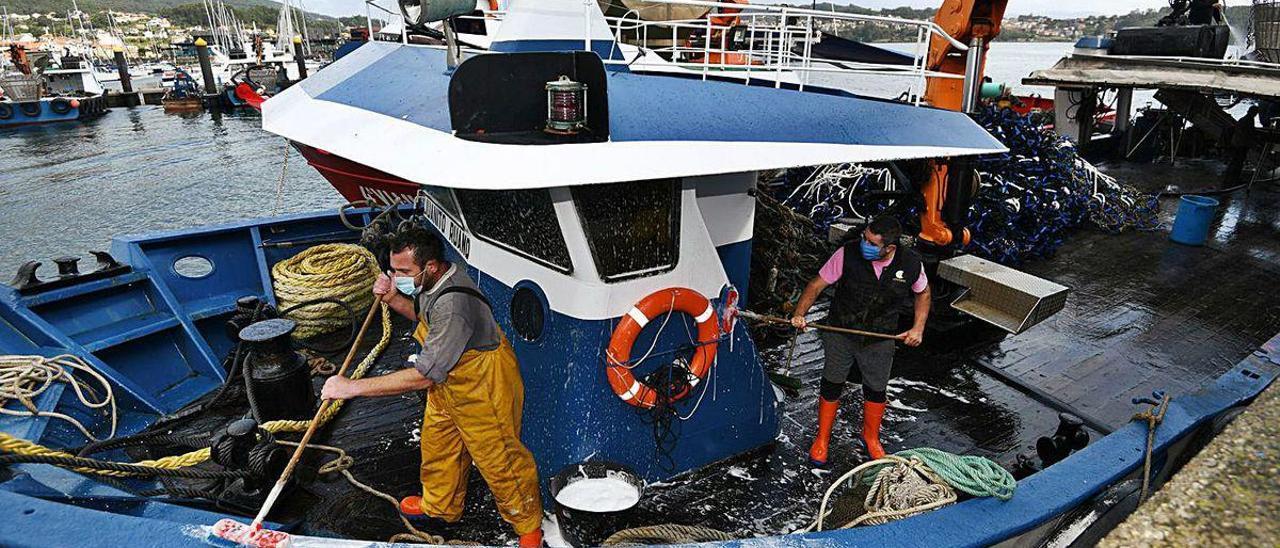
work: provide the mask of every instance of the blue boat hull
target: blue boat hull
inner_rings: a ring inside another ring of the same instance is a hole
[[[106,99],[101,96],[68,98],[57,97],[25,102],[0,103],[0,128],[77,121],[93,118],[106,112]]]
[[[115,239],[112,253],[124,263],[101,277],[39,291],[0,290],[0,354],[79,354],[114,382],[122,411],[119,435],[140,431],[161,416],[172,414],[220,385],[226,376],[220,360],[233,346],[222,325],[240,295],[270,295],[269,266],[315,243],[354,238],[331,213],[258,220],[218,227]],[[611,321],[583,321],[552,314],[542,341],[515,341],[528,393],[523,438],[537,458],[542,478],[549,478],[566,464],[603,457],[630,465],[651,481],[768,443],[778,432],[772,389],[761,373],[752,341],[740,324],[721,346],[715,394],[690,418],[668,464],[654,458],[651,428],[606,387],[600,347],[578,341],[595,341],[612,330]],[[923,515],[877,527],[734,541],[726,545],[798,545],[983,546],[1018,538],[1039,539],[1061,527],[1071,512],[1140,470],[1147,436],[1145,424],[1130,423],[1062,461],[1021,481],[1013,500],[974,499]],[[202,529],[226,515],[135,496],[89,477],[43,464],[0,467],[0,545],[168,546],[201,543]],[[1256,396],[1280,373],[1279,336],[1198,393],[1176,395],[1155,439],[1155,478],[1169,474],[1194,435],[1222,413]],[[0,432],[55,447],[73,447],[85,442],[78,432],[60,420],[0,416]],[[40,410],[64,412],[92,424],[93,416],[78,408],[74,395],[51,389],[34,402]],[[750,260],[750,240],[717,249],[727,271],[742,274]],[[472,271],[493,303],[508,302],[516,289]],[[178,261],[194,257],[208,261],[211,270],[202,276],[178,273]],[[510,327],[509,306],[494,306],[499,324]],[[763,409],[759,416],[738,416],[741,408]]]

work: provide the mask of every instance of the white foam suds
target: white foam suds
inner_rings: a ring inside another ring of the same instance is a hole
[[[738,466],[731,466],[727,472],[730,476],[749,481],[754,481],[757,479],[750,475],[745,468]]]
[[[632,484],[619,479],[606,477],[581,479],[565,486],[556,496],[557,502],[571,509],[593,512],[608,512],[624,510],[633,507],[639,502],[640,491]]]
[[[542,526],[543,532],[543,541],[548,548],[570,548],[571,544],[564,539],[560,530],[556,515],[545,515]]]

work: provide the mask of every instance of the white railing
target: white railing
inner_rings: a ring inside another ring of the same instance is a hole
[[[811,87],[815,75],[860,75],[894,78],[908,82],[907,96],[916,104],[922,103],[927,77],[965,79],[971,75],[936,72],[927,69],[927,58],[931,40],[945,40],[957,51],[967,51],[969,46],[954,39],[932,21],[823,11],[793,7],[694,0],[650,0],[646,3],[696,7],[709,11],[708,15],[699,19],[645,21],[633,10],[621,16],[608,16],[604,18],[616,49],[603,61],[609,65],[625,65],[635,72],[661,72],[740,81],[748,84],[765,82],[777,87]],[[895,52],[909,56],[910,64],[863,62],[823,58],[813,50],[822,41],[822,31],[835,35],[862,25],[905,29],[916,38]],[[371,0],[366,0],[367,18],[372,35],[372,9],[387,14],[386,20],[400,22],[400,42],[410,44],[409,34],[401,11],[384,8]],[[590,17],[584,17],[583,50],[591,50],[593,31]],[[485,10],[483,16],[466,16],[501,22],[506,12]],[[601,8],[595,0],[583,0],[584,15]],[[465,50],[469,54],[483,51]]]
[[[645,55],[637,59],[609,60],[605,63],[626,64],[633,70],[666,70],[672,67],[700,73],[703,78],[726,77],[740,79],[747,83],[763,80],[772,83],[775,87],[812,85],[812,75],[823,73],[907,78],[911,82],[908,94],[917,105],[921,102],[927,76],[962,79],[967,76],[927,70],[927,57],[931,39],[945,40],[960,52],[969,48],[947,34],[935,22],[890,17],[821,11],[791,7],[693,0],[649,0],[648,4],[665,4],[706,8],[710,14],[697,20],[643,21],[633,10],[620,17],[605,17],[616,42],[637,46],[648,53],[657,53],[656,58]],[[911,63],[907,65],[828,59],[815,54],[815,46],[821,43],[823,30],[833,35],[861,25],[873,25],[914,31],[915,39],[909,46]]]

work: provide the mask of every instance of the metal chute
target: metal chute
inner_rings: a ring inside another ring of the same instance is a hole
[[[1064,308],[1069,290],[1067,287],[999,264],[970,255],[963,255],[940,262],[938,268],[939,277],[967,288],[952,304],[954,308],[1005,330],[1012,334],[1018,334],[1048,318]]]

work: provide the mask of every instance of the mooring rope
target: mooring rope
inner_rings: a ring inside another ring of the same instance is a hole
[[[291,281],[285,284],[291,295],[304,301],[319,298],[318,293],[367,307],[371,305],[371,285],[378,272],[377,263],[369,251],[359,246],[344,244],[323,244],[306,250],[288,261],[298,268],[280,268],[279,262],[273,270],[273,275],[278,271]],[[132,463],[116,463],[167,470],[190,467],[209,460],[211,450],[206,447],[188,453]],[[18,455],[39,455],[62,458],[75,456],[0,432],[0,452]],[[350,379],[358,379],[364,376],[392,339],[392,326],[389,308],[384,303],[381,307],[382,331],[380,340],[351,373]],[[305,432],[310,424],[310,420],[277,420],[264,423],[261,427],[272,433]],[[140,474],[129,470],[94,468],[74,465],[69,460],[49,463],[71,468],[79,472],[116,477],[128,477]],[[320,418],[322,425],[330,421],[341,409],[344,402],[340,400],[332,403]],[[355,279],[355,275],[365,275],[366,284]],[[284,302],[277,282],[277,298]],[[341,306],[333,305],[333,310],[342,311]],[[354,293],[364,294],[363,301]]]
[[[372,285],[380,273],[378,262],[373,254],[361,246],[350,244],[322,244],[311,247],[292,257],[272,266],[273,287],[280,309],[285,310],[306,302],[327,299],[341,301],[354,310],[368,310],[374,297],[371,291]],[[311,306],[298,308],[289,313],[288,317],[297,322],[295,338],[306,339],[350,326],[350,315],[344,307],[332,302],[322,302]]]
[[[718,542],[734,540],[733,536],[721,531],[707,527],[676,524],[662,524],[658,525],[639,527],[618,531],[603,541],[602,545],[608,546],[617,545],[685,544],[689,544],[705,542]]]
[[[399,501],[391,495],[376,489],[356,479],[350,470],[355,464],[354,458],[348,455],[342,448],[311,443],[306,448],[325,451],[335,454],[335,458],[325,463],[318,468],[317,473],[323,475],[334,473],[339,473],[355,487],[367,493],[390,503],[393,507],[397,515],[408,532],[396,534],[389,538],[389,543],[408,542],[424,543],[432,545],[477,545],[478,543],[455,540],[447,540],[443,537],[422,531],[413,526],[399,511]],[[275,443],[291,447],[297,447],[299,443],[279,440]]]
[[[956,491],[982,497],[991,496],[1004,500],[1011,499],[1017,484],[1011,474],[992,461],[982,457],[956,455],[932,448],[919,448],[904,451],[859,465],[834,481],[824,494],[814,523],[800,532],[823,531],[824,521],[831,513],[827,509],[832,493],[840,486],[851,480],[871,486],[864,500],[865,514],[839,528],[846,528],[864,524],[879,524],[915,515],[954,503],[957,499]]]
[[[1161,397],[1161,401],[1146,411],[1135,414],[1133,420],[1146,422],[1148,427],[1144,456],[1142,482],[1139,501],[1143,501],[1148,497],[1149,493],[1152,460],[1153,456],[1156,431],[1157,427],[1161,424],[1168,409],[1171,397],[1166,394]]]
[[[77,356],[66,354],[50,358],[36,355],[0,355],[0,413],[16,416],[49,417],[65,421],[76,427],[91,443],[114,437],[118,420],[116,402],[112,388],[107,379]],[[81,403],[90,410],[110,408],[110,429],[106,437],[101,439],[93,435],[81,421],[63,413],[39,410],[34,400],[58,383],[64,383],[70,386]],[[101,397],[89,383],[75,377],[74,372],[80,372],[92,378],[101,388]],[[11,400],[19,402],[26,410],[7,409],[3,406]]]
[[[193,466],[209,460],[211,453],[210,448],[206,447],[188,453],[132,463],[116,463],[132,466],[169,470]],[[60,457],[76,458],[74,455],[53,449],[0,432],[0,453],[8,453],[18,455]],[[369,368],[377,359],[390,341],[392,329],[388,306],[382,305],[383,332],[380,340],[353,371],[350,378],[355,379],[363,377]],[[264,423],[260,426],[271,433],[292,432],[304,432],[310,425],[310,420],[277,420]],[[47,463],[71,468],[76,471],[115,477],[127,477],[139,475],[136,471],[121,469],[93,468],[73,464],[69,461]],[[339,400],[332,403],[321,419],[322,424],[329,422],[341,409],[344,400]]]

